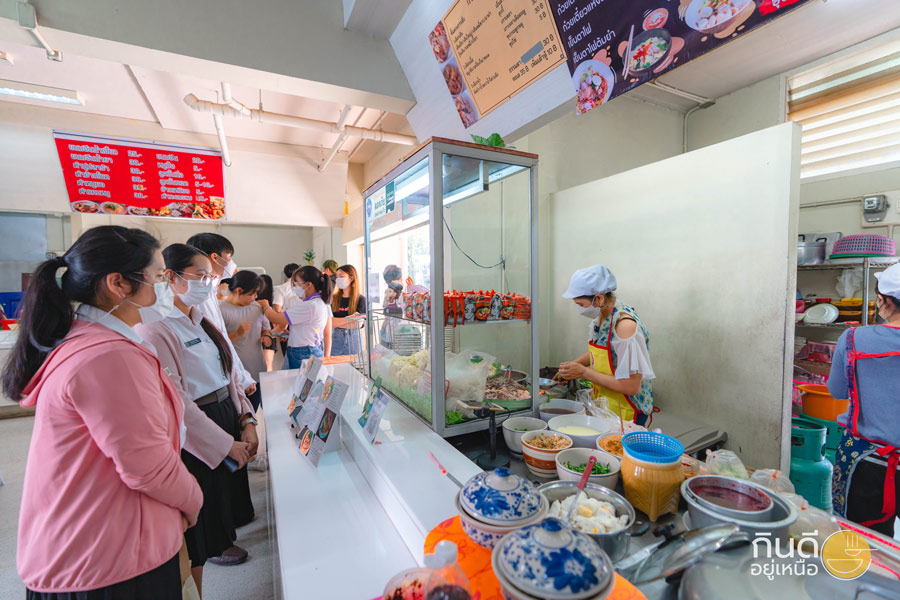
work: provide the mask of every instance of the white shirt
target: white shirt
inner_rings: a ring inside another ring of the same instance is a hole
[[[284,311],[290,325],[290,330],[287,347],[319,346],[324,341],[324,331],[331,313],[331,306],[324,303],[318,293],[311,297],[307,298]]]
[[[123,321],[114,315],[88,304],[80,304],[76,311],[76,319],[94,323],[98,323],[122,335],[130,340],[143,346],[148,349],[156,356],[156,350],[150,343],[143,340],[132,327],[129,326]]]
[[[200,311],[219,331],[223,336],[232,354],[232,359],[239,378],[241,386],[245,389],[256,382],[245,368],[228,336],[226,326],[220,310],[216,293],[216,286],[214,286],[210,293],[209,297],[203,303],[197,307]]]
[[[196,319],[190,319],[175,307],[168,317],[166,321],[178,338],[184,349],[184,356],[185,372],[181,374],[184,386],[193,401],[228,385],[229,379],[222,367],[219,351],[212,339],[207,335],[200,324],[201,315],[195,311]]]
[[[287,298],[292,296],[295,297],[291,289],[292,283],[290,279],[281,284],[273,287],[273,295],[272,304],[281,306],[283,307]]]

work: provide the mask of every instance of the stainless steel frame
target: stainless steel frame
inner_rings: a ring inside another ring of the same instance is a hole
[[[364,199],[425,158],[429,158],[429,214],[431,257],[430,261],[432,309],[430,328],[431,333],[432,423],[428,422],[404,403],[394,398],[442,437],[449,437],[486,429],[488,419],[480,419],[447,426],[445,420],[444,366],[443,353],[439,360],[436,351],[444,352],[444,346],[439,341],[444,339],[444,308],[442,299],[444,294],[444,242],[443,225],[444,221],[442,156],[446,154],[519,166],[530,169],[530,196],[529,200],[531,224],[530,257],[531,270],[530,277],[531,316],[530,325],[532,344],[531,366],[532,386],[532,414],[536,409],[539,398],[540,357],[538,272],[539,268],[537,187],[538,181],[536,158],[439,140],[432,140],[416,151],[363,192]],[[364,224],[365,256],[365,272],[368,279],[369,267],[368,263],[371,250],[370,224],[367,219]],[[374,327],[368,327],[368,349],[374,347]],[[370,357],[367,374],[372,378],[372,362]]]

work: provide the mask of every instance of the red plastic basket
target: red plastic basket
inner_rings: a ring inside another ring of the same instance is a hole
[[[856,234],[842,237],[835,242],[830,258],[844,258],[874,256],[888,256],[892,257],[896,255],[896,244],[894,240],[886,236],[875,234]]]

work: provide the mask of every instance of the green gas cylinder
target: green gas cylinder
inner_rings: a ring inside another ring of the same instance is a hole
[[[842,438],[844,430],[844,426],[838,422],[821,419],[802,414],[795,417],[795,418],[807,421],[826,428],[825,457],[834,465],[836,452]]]
[[[800,418],[793,418],[791,430],[791,449],[790,480],[794,485],[797,493],[801,495],[812,505],[825,511],[832,512],[832,480],[833,464],[825,456],[825,444],[827,431],[825,427]]]

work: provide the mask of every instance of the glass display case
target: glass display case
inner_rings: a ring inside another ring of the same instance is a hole
[[[364,192],[366,275],[367,279],[369,376],[382,381],[382,388],[445,438],[487,428],[487,410],[509,412],[532,411],[537,401],[539,344],[537,288],[537,155],[435,138],[431,139]]]

